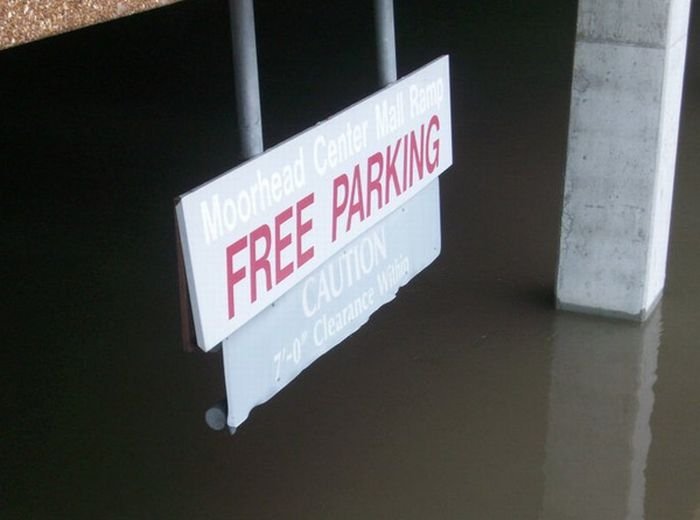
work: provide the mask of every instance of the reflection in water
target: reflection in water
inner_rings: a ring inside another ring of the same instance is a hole
[[[655,381],[662,322],[660,307],[644,325],[615,322],[564,314],[556,318],[544,470],[545,484],[542,519],[640,519],[644,517],[645,471],[651,439],[650,420],[654,403],[653,385]]]

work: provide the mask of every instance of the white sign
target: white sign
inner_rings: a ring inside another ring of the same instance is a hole
[[[270,399],[315,360],[360,328],[377,309],[394,298],[398,290],[439,255],[441,245],[440,230],[439,182],[433,182],[413,199],[335,254],[323,265],[223,342],[223,353],[228,409],[227,425],[236,429],[248,416],[252,408]]]
[[[423,190],[452,163],[449,75],[448,57],[444,56],[346,110],[221,176],[182,196],[176,207],[198,345],[206,352],[270,305],[344,247]]]

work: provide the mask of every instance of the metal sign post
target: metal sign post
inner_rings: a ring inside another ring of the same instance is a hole
[[[256,41],[253,0],[229,0],[234,71],[236,104],[238,115],[238,125],[241,143],[241,152],[244,160],[249,159],[263,152],[263,140]]]
[[[258,65],[257,60],[257,49],[253,0],[229,0],[230,19],[235,87],[236,106],[238,118],[238,129],[242,159],[246,160],[262,153],[264,148],[262,128]],[[228,411],[227,401],[224,397],[205,412],[205,421],[209,427],[217,431],[225,430]],[[229,433],[235,433],[235,427]]]

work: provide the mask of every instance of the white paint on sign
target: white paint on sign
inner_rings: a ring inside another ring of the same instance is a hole
[[[260,156],[182,196],[176,207],[198,345],[206,351],[236,331],[320,267],[330,258],[430,185],[452,163],[452,155],[448,58],[445,56]],[[368,256],[361,243],[356,258],[349,258],[343,282],[347,283],[381,258]],[[360,305],[371,306],[368,293]],[[328,298],[333,296],[334,286],[327,286]],[[338,326],[334,320],[328,324],[329,331]]]

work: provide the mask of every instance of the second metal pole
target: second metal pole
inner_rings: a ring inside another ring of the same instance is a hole
[[[253,0],[229,0],[236,104],[241,155],[245,161],[263,152],[263,142],[256,41]],[[235,428],[227,426],[228,407],[226,397],[205,411],[205,421],[210,428],[218,431],[228,428],[230,434],[235,433]]]
[[[385,86],[397,80],[397,67],[395,37],[393,0],[374,0],[375,28],[378,70],[380,85]]]
[[[245,160],[262,153],[263,145],[259,86],[253,0],[229,0],[230,10],[236,97],[241,145],[241,152]],[[393,0],[375,0],[375,27],[378,69],[380,85],[385,86],[396,81],[397,77]],[[207,423],[212,429],[219,430],[226,427],[227,405],[225,398],[206,411],[205,418]],[[229,428],[230,433],[235,432],[235,428]]]
[[[257,59],[257,54],[253,0],[229,0],[235,83],[235,91],[239,125],[241,152],[245,160],[263,153],[263,143]]]

